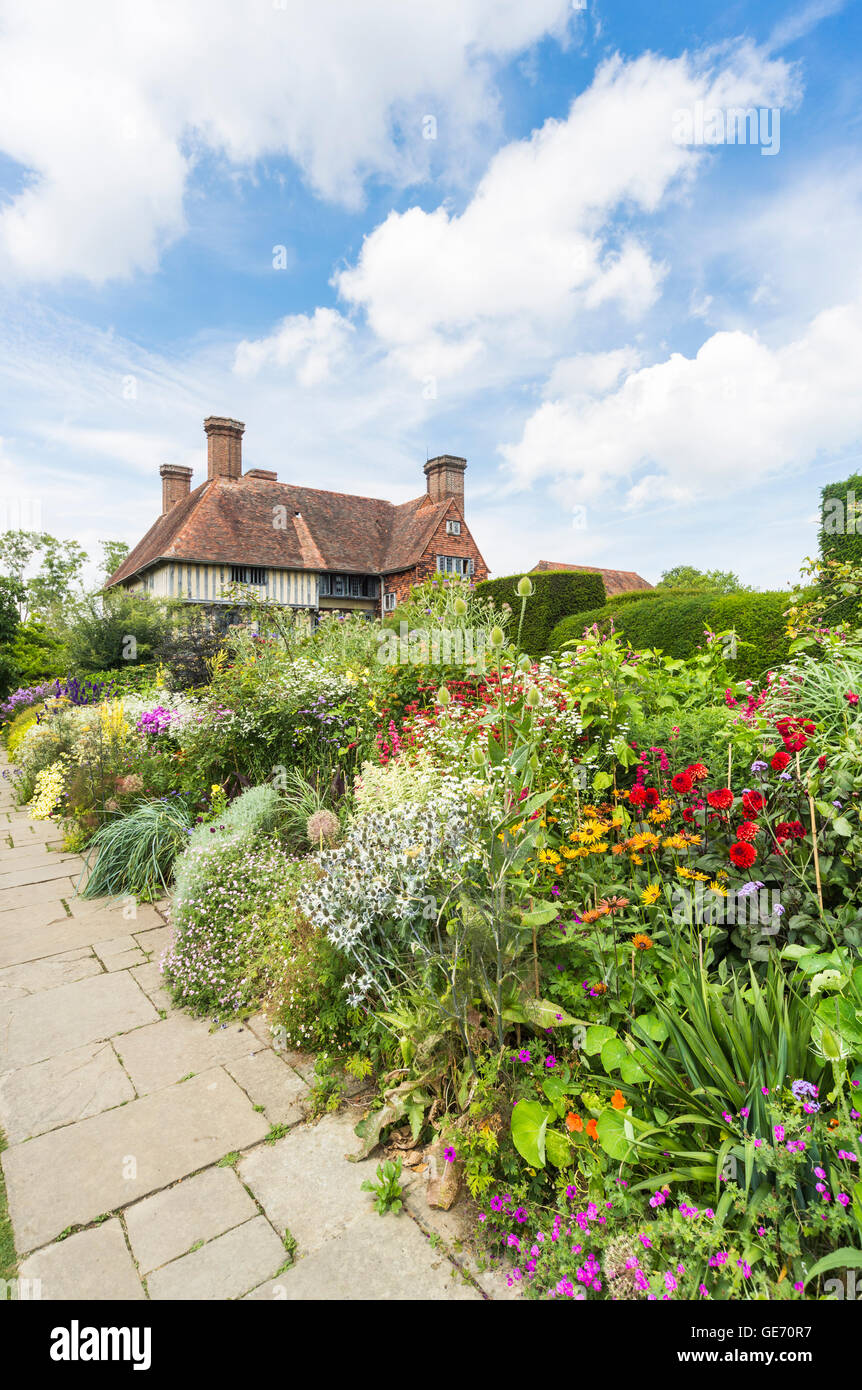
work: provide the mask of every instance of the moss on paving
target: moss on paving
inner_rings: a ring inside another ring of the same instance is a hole
[[[0,1280],[8,1280],[17,1276],[17,1263],[13,1237],[11,1221],[9,1217],[4,1176],[0,1166]],[[6,1139],[1,1129],[0,1132],[0,1155],[6,1146]]]

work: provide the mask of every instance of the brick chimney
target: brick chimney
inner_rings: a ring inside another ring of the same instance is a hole
[[[242,437],[245,427],[243,423],[230,418],[216,417],[208,417],[204,422],[204,427],[208,440],[208,479],[239,479],[242,472]]]
[[[427,481],[427,494],[433,502],[439,502],[449,497],[454,498],[463,517],[464,509],[464,473],[467,466],[466,459],[455,456],[444,455],[428,460],[424,466],[424,471]]]
[[[189,496],[191,479],[194,472],[191,468],[179,465],[163,464],[160,468],[160,475],[162,479],[162,515],[166,514],[179,502]]]

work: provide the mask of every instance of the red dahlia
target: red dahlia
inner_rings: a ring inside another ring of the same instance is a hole
[[[784,771],[790,762],[790,757],[788,753],[782,750],[778,750],[773,756],[770,764],[773,770],[780,773]]]
[[[737,830],[737,839],[741,841],[752,841],[759,832],[760,827],[754,822],[747,820],[740,824]]]
[[[738,867],[745,869],[751,868],[757,857],[755,849],[750,844],[742,842],[736,842],[730,848],[729,854],[732,862]]]
[[[630,790],[629,797],[630,804],[637,806],[642,805],[646,799],[646,791],[644,787],[637,785]]]
[[[695,762],[687,767],[686,771],[694,781],[700,781],[705,779],[709,774],[709,770],[703,763]]]
[[[742,799],[743,810],[748,817],[754,816],[762,810],[765,804],[765,799],[762,794],[756,791],[749,790],[744,793]]]
[[[775,837],[780,843],[786,839],[801,839],[805,837],[806,831],[801,822],[797,821],[791,822],[780,822],[775,825]]]
[[[646,805],[651,808],[655,808],[659,805],[660,799],[658,789],[649,787],[645,789],[645,797]]]
[[[731,789],[719,789],[707,793],[707,801],[714,809],[727,810],[732,806],[734,798]]]
[[[693,780],[691,776],[688,772],[682,772],[673,776],[671,783],[674,790],[682,794],[686,794],[691,791],[693,784]]]

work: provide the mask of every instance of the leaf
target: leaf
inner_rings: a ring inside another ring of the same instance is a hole
[[[808,1273],[804,1281],[805,1284],[822,1274],[836,1268],[862,1268],[862,1250],[846,1247],[842,1247],[819,1260]]]
[[[647,1082],[649,1078],[635,1055],[629,1053],[621,1064],[621,1072],[622,1080],[627,1084],[635,1084]]]
[[[836,833],[844,837],[851,837],[853,834],[853,828],[845,816],[838,816],[832,823],[832,827]]]
[[[532,910],[521,914],[521,920],[526,927],[540,927],[556,919],[560,914],[560,909],[556,904],[539,903]]]
[[[668,1029],[666,1023],[656,1015],[648,1013],[638,1016],[633,1025],[633,1030],[638,1032],[655,1042],[659,1043],[665,1041],[668,1037]]]
[[[556,1168],[564,1168],[570,1166],[574,1160],[574,1152],[570,1143],[559,1131],[551,1129],[546,1131],[545,1138],[545,1143],[547,1158]]]
[[[615,1031],[605,1025],[595,1024],[588,1027],[583,1045],[583,1050],[586,1054],[591,1056],[600,1052],[604,1044],[611,1039],[616,1037]]]
[[[605,1042],[601,1049],[601,1061],[608,1074],[620,1068],[623,1062],[629,1055],[625,1044],[617,1037],[612,1037]]]
[[[570,1069],[564,1066],[560,1071],[551,1072],[543,1079],[542,1088],[549,1101],[553,1104],[559,1104],[564,1098],[569,1088],[570,1078]]]
[[[512,1140],[517,1150],[529,1165],[535,1168],[543,1168],[545,1164],[545,1135],[548,1122],[553,1115],[537,1102],[522,1100],[516,1105],[512,1114],[511,1127]]]
[[[577,1020],[562,1009],[560,1005],[544,999],[537,999],[528,995],[523,995],[520,1001],[520,1007],[523,1011],[526,1021],[541,1029],[576,1024]]]
[[[624,1112],[608,1108],[599,1119],[597,1127],[598,1140],[603,1150],[614,1160],[623,1161],[631,1151],[634,1141],[633,1129]]]

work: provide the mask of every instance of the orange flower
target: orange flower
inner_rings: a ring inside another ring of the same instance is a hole
[[[632,938],[632,944],[635,949],[643,951],[651,949],[653,945],[652,939],[647,934],[639,933]]]
[[[617,1087],[611,1099],[611,1104],[615,1109],[622,1110],[625,1106],[626,1102],[621,1090]]]
[[[570,1111],[566,1117],[566,1123],[568,1130],[581,1133],[584,1127],[582,1118]]]
[[[591,1118],[587,1123],[586,1130],[588,1137],[593,1139],[597,1139],[597,1122],[595,1118]]]

